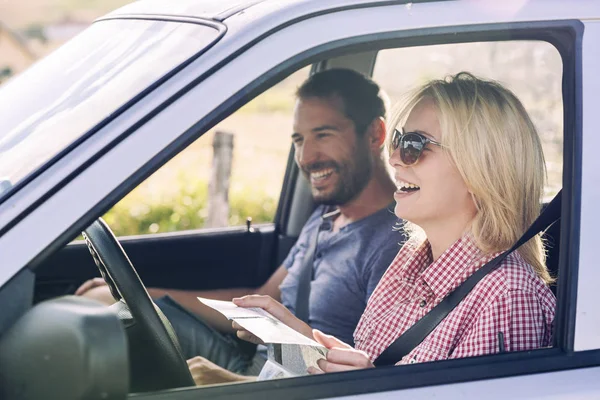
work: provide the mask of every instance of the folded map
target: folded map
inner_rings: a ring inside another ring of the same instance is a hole
[[[266,311],[260,308],[247,308],[239,307],[231,302],[207,299],[198,297],[199,301],[221,313],[227,318],[234,321],[259,338],[265,343],[278,349],[276,357],[270,357],[258,379],[272,379],[297,375],[306,375],[308,367],[314,367],[318,368],[317,361],[326,357],[327,350],[324,346],[292,329]]]
[[[198,297],[199,301],[221,313],[227,318],[234,321],[259,338],[266,343],[291,344],[305,345],[324,348],[321,344],[307,337],[292,329],[266,311],[260,308],[245,308],[236,306],[233,302],[215,300]]]

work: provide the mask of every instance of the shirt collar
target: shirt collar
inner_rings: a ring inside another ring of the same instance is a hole
[[[455,242],[422,272],[421,277],[429,287],[437,298],[443,298],[472,274],[482,258],[483,254],[477,246],[471,233],[467,233]]]
[[[394,275],[396,280],[403,281],[414,281],[418,276],[432,261],[432,256],[430,243],[426,240],[420,243],[410,239],[405,243],[397,257],[403,254],[408,254],[408,258],[401,264],[399,266]]]
[[[364,217],[346,224],[339,229],[341,231],[347,231],[373,220],[373,218],[390,214],[393,214],[393,208],[395,205],[395,201],[383,208],[376,211],[375,212]],[[336,206],[323,206],[321,214],[321,230],[331,230],[333,223],[341,214],[341,210]]]

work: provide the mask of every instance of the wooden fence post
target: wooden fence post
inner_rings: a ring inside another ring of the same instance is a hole
[[[233,141],[234,135],[228,132],[216,131],[213,140],[213,156],[211,176],[209,184],[208,203],[208,216],[204,227],[221,227],[228,226],[229,206],[228,198],[233,152]]]

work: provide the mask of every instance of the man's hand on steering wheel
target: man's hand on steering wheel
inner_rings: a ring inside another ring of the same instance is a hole
[[[84,295],[86,293],[92,289],[103,286],[107,286],[107,285],[104,279],[100,277],[95,277],[97,278],[93,278],[86,281],[81,285],[79,287],[75,292],[74,294],[78,296]]]
[[[131,335],[129,360],[132,365],[132,389],[139,391],[157,390],[195,385],[187,364],[181,353],[178,341],[172,326],[159,308],[154,304],[131,262],[109,227],[102,219],[98,219],[82,233],[102,278],[93,279],[85,283],[78,289],[76,293],[88,293],[95,289],[103,289],[104,285],[113,297],[120,300],[113,307],[117,307],[117,313],[127,320],[124,326]],[[100,279],[106,282],[101,284]]]

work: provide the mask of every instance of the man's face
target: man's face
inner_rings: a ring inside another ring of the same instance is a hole
[[[320,98],[312,97],[297,100],[294,112],[294,131],[292,138],[295,148],[295,158],[298,165],[311,184],[313,198],[318,203],[332,205],[344,205],[358,196],[366,186],[371,176],[373,165],[373,157],[365,135],[357,136],[354,123],[343,114],[341,100],[335,97],[327,98]]]

